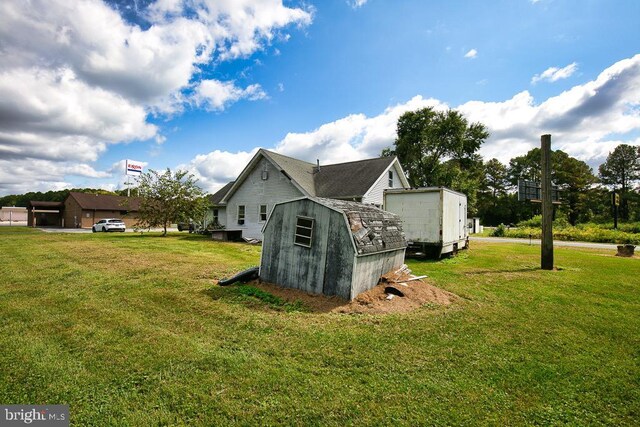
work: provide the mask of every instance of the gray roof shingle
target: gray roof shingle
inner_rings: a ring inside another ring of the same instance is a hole
[[[361,197],[374,185],[376,181],[395,159],[394,157],[383,157],[343,163],[321,166],[319,172],[315,174],[315,193],[317,197],[340,198],[348,198]]]
[[[316,197],[310,197],[309,199],[335,210],[342,212],[346,215],[358,254],[368,254],[395,249],[405,249],[407,244],[402,227],[402,222],[399,216],[375,207],[356,202]]]

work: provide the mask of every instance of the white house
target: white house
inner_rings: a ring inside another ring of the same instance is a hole
[[[213,204],[213,220],[231,230],[242,230],[243,237],[262,239],[261,230],[275,204],[300,197],[318,197],[359,202],[381,207],[383,203],[383,193],[386,188],[409,188],[409,184],[397,157],[385,157],[328,165],[314,164],[278,154],[261,148],[244,169],[235,181],[229,183],[210,198]]]

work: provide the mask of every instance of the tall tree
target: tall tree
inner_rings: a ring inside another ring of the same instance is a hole
[[[410,185],[414,187],[445,186],[467,194],[469,212],[474,215],[476,208],[476,197],[482,174],[482,161],[477,152],[489,134],[484,125],[477,123],[469,123],[463,115],[455,110],[437,111],[430,107],[404,113],[397,121],[397,137],[394,143],[394,147],[383,150],[383,155],[396,155],[406,171]]]
[[[399,119],[397,125],[397,137],[394,143],[394,148],[385,150],[382,154],[391,155],[396,155],[407,173],[410,184],[415,187],[442,185],[441,180],[450,170],[442,164],[449,160],[455,161],[457,167],[467,166],[477,161],[475,155],[483,142],[490,135],[483,124],[477,123],[470,124],[462,114],[454,110],[436,111],[429,107],[418,110],[404,113]]]
[[[629,194],[629,190],[633,188],[633,184],[640,179],[640,147],[636,147],[624,144],[616,146],[613,152],[610,152],[605,162],[599,168],[599,175],[602,183],[610,187],[615,191],[620,191],[622,199],[621,204],[621,215],[623,219],[629,219],[629,209],[628,204]]]
[[[556,183],[562,193],[563,204],[560,209],[566,213],[567,219],[571,225],[575,225],[582,216],[585,220],[590,214],[590,205],[589,200],[592,188],[597,180],[591,168],[584,162],[572,157],[560,150],[557,150],[551,154],[556,169],[555,174]]]
[[[482,190],[489,193],[493,199],[497,199],[500,196],[505,195],[509,186],[508,173],[508,168],[497,159],[493,158],[484,164],[484,176]]]
[[[585,163],[570,156],[561,150],[551,151],[551,177],[553,184],[561,190],[561,197],[564,203],[559,208],[560,212],[566,215],[569,222],[574,225],[581,216],[587,216],[589,208],[588,200],[589,190],[597,180],[590,167]],[[518,179],[525,179],[540,182],[541,165],[540,167],[541,155],[540,148],[535,148],[523,155],[511,159],[509,165],[509,180],[512,185],[517,185]]]
[[[138,177],[138,189],[141,199],[136,226],[140,228],[157,227],[163,227],[163,236],[167,235],[167,226],[172,223],[202,217],[208,206],[208,202],[202,191],[197,185],[197,180],[188,172],[179,170],[173,173],[168,168],[162,174],[152,169]]]

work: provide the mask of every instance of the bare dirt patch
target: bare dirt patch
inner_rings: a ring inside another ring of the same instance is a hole
[[[390,282],[383,280],[375,287],[359,295],[352,301],[347,301],[336,296],[329,296],[314,294],[309,294],[301,290],[286,288],[270,283],[255,281],[249,282],[248,284],[289,302],[299,301],[312,312],[323,313],[368,314],[387,314],[408,312],[419,308],[427,304],[434,304],[446,306],[451,304],[458,298],[456,295],[436,287],[422,279],[403,282]],[[388,286],[400,291],[404,296],[394,295],[389,299],[389,293],[384,291]]]

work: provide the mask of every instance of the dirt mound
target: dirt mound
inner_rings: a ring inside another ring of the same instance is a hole
[[[424,281],[424,277],[418,278],[412,276],[410,270],[404,266],[399,270],[390,272],[383,275],[379,284],[368,291],[360,294],[353,301],[347,301],[335,296],[330,296],[310,294],[300,290],[287,288],[265,282],[251,281],[251,285],[271,294],[290,302],[300,301],[313,312],[358,313],[379,314],[400,313],[414,310],[426,304],[448,305],[457,299],[456,295],[436,287]]]
[[[360,294],[354,300],[347,304],[332,311],[343,313],[398,313],[411,311],[429,303],[443,305],[450,305],[457,297],[453,294],[424,282],[423,280],[415,280],[406,283],[406,286],[397,285],[391,287],[400,291],[405,296],[399,296],[384,291],[390,285],[386,283],[380,284],[368,291]]]

